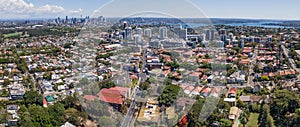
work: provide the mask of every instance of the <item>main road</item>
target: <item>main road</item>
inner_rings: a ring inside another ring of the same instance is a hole
[[[297,68],[293,59],[289,57],[288,52],[285,46],[283,45],[281,45],[281,47],[283,50],[283,52],[286,57],[286,59],[287,57],[291,65],[291,67],[299,73],[300,73],[300,69]]]
[[[140,84],[140,83],[145,81],[147,77],[146,76],[143,72],[144,68],[145,70],[146,62],[146,57],[147,51],[142,49],[141,47],[142,59],[141,58],[142,62],[142,67],[140,71],[139,72],[139,79],[137,84],[133,91],[133,95],[132,93],[131,98],[132,102],[121,124],[121,127],[129,127],[131,123],[133,116],[135,112],[136,103],[136,99],[138,96],[136,92],[140,92],[138,88]]]
[[[256,63],[256,58],[258,54],[259,50],[258,52],[258,46],[256,46],[254,50],[254,55],[253,53],[252,59],[250,63],[249,69],[248,80],[247,78],[248,82],[247,80],[247,86],[249,86],[253,85],[253,82],[254,76],[251,74],[254,73],[253,67]]]

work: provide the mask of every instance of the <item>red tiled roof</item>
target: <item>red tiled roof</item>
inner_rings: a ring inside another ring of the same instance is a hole
[[[132,75],[131,74],[130,79],[136,79],[139,78],[135,75]]]
[[[273,72],[269,73],[269,77],[271,77],[275,76],[275,73],[271,73]]]
[[[172,68],[169,66],[163,66],[163,69],[167,70]]]
[[[202,89],[202,93],[209,93],[211,90],[212,89],[207,87]]]
[[[230,94],[236,94],[236,90],[238,89],[235,88],[230,88],[229,93]]]
[[[170,68],[169,70],[165,70],[164,69],[163,74],[165,74],[165,75],[170,73],[171,72]]]
[[[98,95],[100,100],[108,103],[119,104],[123,104],[123,98],[124,98],[126,93],[127,93],[129,89],[128,88],[120,87],[112,87],[114,88],[106,89],[108,88],[101,89],[99,93],[96,95]]]
[[[92,101],[98,97],[91,95],[84,95],[84,97],[83,98],[87,100]]]
[[[246,64],[250,63],[251,60],[249,59],[243,59],[245,60],[241,60],[240,63],[242,64]]]
[[[45,98],[43,100],[43,105],[47,105],[47,102]]]
[[[245,53],[249,53],[252,52],[252,49],[245,49],[241,52]]]

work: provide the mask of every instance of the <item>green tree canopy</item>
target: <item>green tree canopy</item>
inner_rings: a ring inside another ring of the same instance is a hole
[[[42,105],[43,97],[43,96],[36,91],[30,90],[31,91],[26,91],[24,97],[24,102],[27,107],[31,104]]]
[[[111,118],[107,116],[103,116],[99,118],[99,122],[100,126],[105,127],[116,127],[116,125],[114,119]]]

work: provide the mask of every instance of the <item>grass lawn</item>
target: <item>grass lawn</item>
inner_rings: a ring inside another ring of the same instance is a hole
[[[259,114],[257,113],[251,113],[250,116],[248,123],[247,122],[246,127],[258,127],[258,120]]]
[[[18,36],[22,34],[22,32],[18,32],[14,33],[4,34],[5,39],[6,38],[9,37]]]

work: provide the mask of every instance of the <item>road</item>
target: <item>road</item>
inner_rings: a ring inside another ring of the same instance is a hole
[[[41,92],[40,88],[37,88],[36,83],[37,85],[37,82],[35,78],[34,79],[33,75],[31,75],[28,71],[27,69],[26,75],[30,77],[33,84],[33,89],[36,91]]]
[[[281,47],[283,50],[283,52],[286,57],[287,59],[288,57],[289,62],[291,65],[291,67],[299,73],[300,73],[300,69],[297,68],[295,63],[293,59],[289,57],[288,52],[285,46],[283,45],[281,45]]]
[[[146,76],[143,72],[144,71],[141,71],[145,69],[146,61],[146,50],[141,49],[142,55],[142,67],[140,72],[139,73],[139,79],[137,84],[133,91],[133,95],[132,93],[131,98],[132,102],[129,108],[128,107],[128,111],[123,120],[121,124],[121,127],[129,127],[132,121],[134,113],[135,113],[136,101],[136,99],[138,96],[136,92],[138,91],[138,93],[140,92],[138,88],[140,83],[146,80],[147,77]]]
[[[247,80],[247,86],[250,86],[254,84],[253,82],[254,78],[255,77],[251,75],[253,72],[254,74],[254,72],[253,68],[256,63],[256,58],[258,54],[258,46],[256,46],[254,50],[254,52],[252,57],[252,61],[250,63],[249,69],[248,80],[247,78],[248,82]]]

